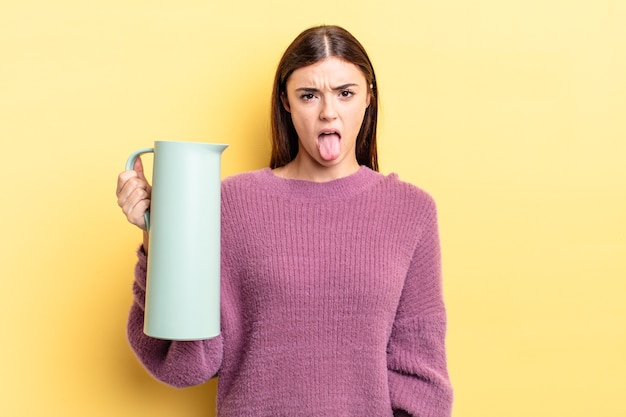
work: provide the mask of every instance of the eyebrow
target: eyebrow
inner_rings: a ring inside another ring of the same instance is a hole
[[[334,87],[332,89],[332,91],[338,91],[348,89],[346,88],[358,87],[358,83],[349,83]],[[294,91],[301,92],[311,92],[309,93],[319,92],[320,90],[316,88],[308,87],[299,87],[301,88],[296,88],[296,90]]]

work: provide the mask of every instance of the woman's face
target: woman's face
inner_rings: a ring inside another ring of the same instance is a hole
[[[361,127],[365,112],[370,102],[370,94],[364,74],[356,65],[335,57],[331,57],[311,65],[297,69],[290,76],[286,84],[286,95],[282,96],[283,105],[290,114],[299,139],[299,150],[295,160],[302,167],[313,169],[333,168],[333,172],[341,176],[355,172],[358,168],[355,148],[357,136]]]

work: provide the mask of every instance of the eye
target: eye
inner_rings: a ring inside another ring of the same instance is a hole
[[[353,96],[354,94],[355,93],[351,90],[347,89],[346,90],[342,90],[340,93],[340,96],[343,98],[349,98]]]
[[[305,93],[300,96],[300,98],[304,101],[310,101],[314,99],[315,97],[316,96],[312,93]]]

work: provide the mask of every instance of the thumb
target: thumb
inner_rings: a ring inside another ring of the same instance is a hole
[[[139,178],[145,180],[146,180],[146,178],[144,172],[143,164],[141,158],[142,157],[137,157],[137,158],[134,164],[133,169],[137,173]]]

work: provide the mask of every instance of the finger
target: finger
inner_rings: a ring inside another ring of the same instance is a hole
[[[149,193],[144,189],[140,188],[136,188],[128,197],[125,201],[121,202],[121,207],[129,222],[143,228],[145,228],[144,214],[150,205]]]
[[[131,209],[127,217],[128,221],[133,224],[146,231],[145,215],[146,211],[150,208],[150,199],[144,199],[138,201]]]
[[[131,171],[128,175],[129,179],[122,183],[122,187],[118,194],[118,204],[123,207],[128,203],[133,203],[141,199],[150,199],[151,189],[148,183],[144,180],[137,177],[137,172]]]
[[[116,190],[116,195],[119,197],[121,194],[125,185],[127,184],[129,180],[138,176],[137,172],[133,170],[128,170],[123,172],[118,175]]]

